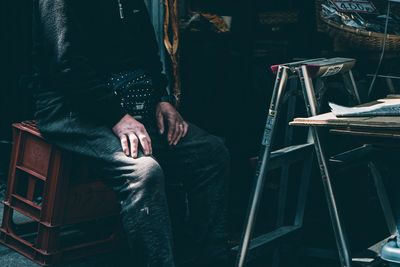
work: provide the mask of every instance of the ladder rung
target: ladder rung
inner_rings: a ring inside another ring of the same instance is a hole
[[[278,168],[279,168],[284,165],[288,165],[305,159],[304,154],[309,153],[313,150],[314,143],[306,143],[304,144],[296,145],[287,147],[271,152],[270,159],[270,161],[268,165],[268,169],[271,170]]]
[[[275,241],[277,241],[282,238],[286,237],[301,228],[301,226],[282,226],[273,231],[270,232],[257,237],[252,239],[250,242],[248,254],[249,258],[259,250],[270,244]],[[238,250],[238,246],[236,246],[232,248],[232,250],[237,252]]]
[[[366,161],[368,161],[380,151],[379,149],[371,145],[363,145],[363,146],[344,152],[337,155],[333,156],[329,159],[330,163],[341,165],[344,164],[349,165],[353,163],[358,163]]]

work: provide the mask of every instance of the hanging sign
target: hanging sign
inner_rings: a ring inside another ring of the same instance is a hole
[[[338,11],[343,12],[349,12],[368,13],[376,13],[376,9],[372,2],[368,0],[330,0],[335,6]]]

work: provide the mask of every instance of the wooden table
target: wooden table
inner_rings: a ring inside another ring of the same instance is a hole
[[[331,133],[347,135],[361,137],[360,142],[386,146],[400,146],[400,116],[392,116],[384,117],[386,116],[368,117],[337,117],[331,112],[308,118],[297,118],[289,124],[295,126],[304,126],[323,127],[328,128]]]
[[[289,124],[295,126],[300,126],[313,127],[317,128],[322,127],[328,128],[331,133],[353,136],[357,137],[357,142],[381,146],[400,147],[400,116],[396,116],[356,117],[337,117],[331,112],[307,118],[297,118]],[[386,191],[380,175],[374,164],[369,164],[369,165],[372,176],[374,179],[376,189],[383,211],[387,225],[391,234],[394,234],[396,230],[396,225],[390,203],[388,199]]]

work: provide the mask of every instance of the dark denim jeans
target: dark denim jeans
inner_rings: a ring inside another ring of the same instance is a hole
[[[199,265],[210,266],[222,256],[227,256],[226,203],[225,193],[229,169],[229,156],[227,150],[219,138],[211,135],[191,124],[187,135],[175,146],[169,146],[166,141],[166,137],[159,135],[155,122],[144,123],[152,141],[153,151],[153,156],[145,156],[141,153],[136,160],[126,156],[122,151],[120,141],[109,128],[87,121],[80,119],[73,115],[69,114],[59,119],[39,120],[39,129],[46,138],[67,150],[96,159],[96,166],[103,176],[106,183],[114,190],[121,205],[121,218],[124,229],[132,246],[139,239],[144,243],[148,258],[148,266],[175,266],[171,225],[166,198],[164,183],[165,179],[174,179],[183,184],[188,199],[189,221],[195,235],[192,240],[201,248],[199,258],[203,260]]]

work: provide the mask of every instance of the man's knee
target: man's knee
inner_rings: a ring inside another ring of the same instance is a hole
[[[150,157],[142,157],[134,159],[124,156],[123,162],[120,167],[116,167],[116,172],[113,179],[111,180],[112,186],[118,195],[119,198],[124,199],[133,197],[136,198],[154,194],[164,190],[164,176],[163,171],[155,159]]]
[[[230,156],[229,152],[222,139],[218,137],[211,135],[208,137],[206,149],[208,150],[208,155],[207,155],[212,162],[212,163],[216,164],[221,167],[224,167],[229,168],[230,162]]]
[[[136,160],[138,160],[139,161],[137,169],[135,174],[136,180],[140,181],[142,183],[146,186],[155,187],[153,186],[160,187],[164,186],[164,174],[162,169],[158,162],[153,158],[151,157],[142,157]]]
[[[229,153],[227,148],[222,138],[214,136],[211,136],[210,139],[210,146],[212,146],[214,151],[224,159],[227,160],[229,160]]]

